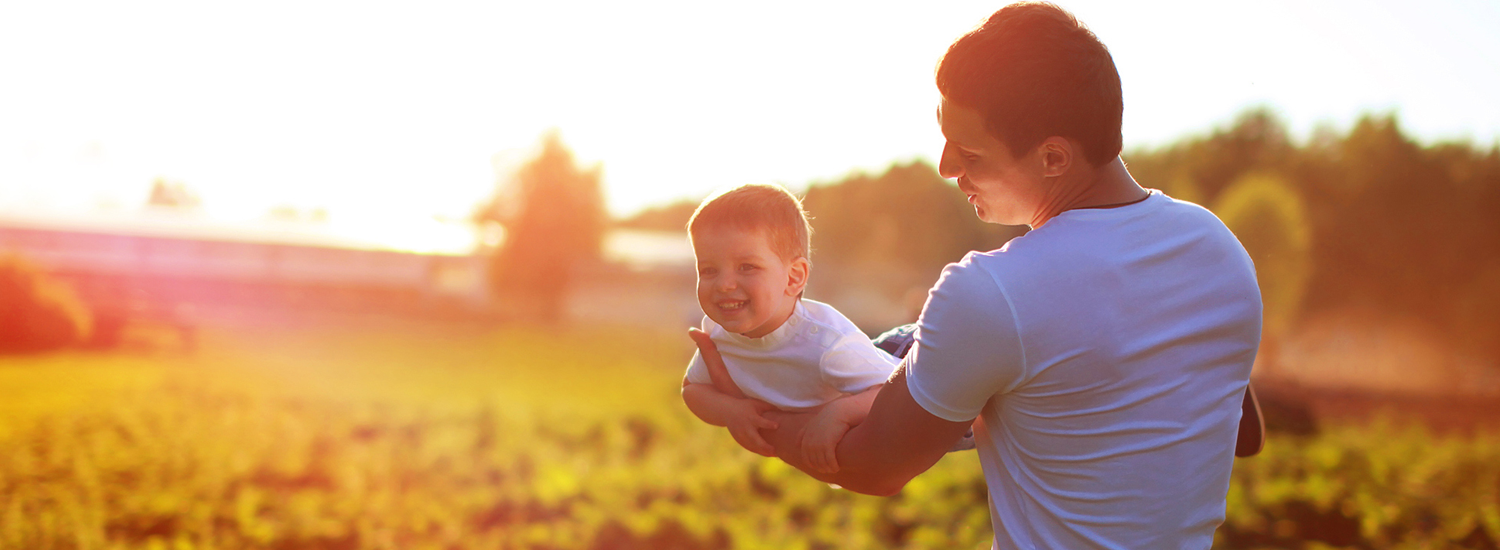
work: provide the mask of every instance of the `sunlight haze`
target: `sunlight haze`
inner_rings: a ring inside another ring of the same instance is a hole
[[[496,172],[519,161],[553,127],[584,163],[602,163],[609,210],[617,216],[738,183],[779,182],[794,188],[939,152],[932,68],[949,43],[1003,4],[995,2],[946,2],[935,6],[856,3],[532,2],[405,4],[270,2],[250,3],[23,3],[0,6],[0,211],[86,214],[139,209],[156,177],[182,183],[201,198],[204,215],[219,220],[258,219],[275,207],[327,211],[332,221],[388,231],[400,220],[463,219],[496,188]],[[1227,124],[1247,106],[1274,108],[1300,138],[1322,123],[1346,129],[1361,112],[1397,112],[1405,129],[1422,141],[1464,139],[1488,148],[1500,138],[1499,6],[1492,2],[1452,0],[1419,4],[1388,2],[1062,2],[1097,33],[1115,56],[1124,83],[1126,146],[1159,146]]]

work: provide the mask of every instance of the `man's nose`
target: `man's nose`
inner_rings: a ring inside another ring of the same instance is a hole
[[[956,153],[951,145],[945,143],[940,159],[938,169],[940,176],[951,179],[957,179],[963,175],[963,171],[956,161]]]

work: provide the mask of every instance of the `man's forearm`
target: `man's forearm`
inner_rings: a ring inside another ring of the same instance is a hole
[[[856,426],[864,421],[876,397],[883,385],[875,385],[859,393],[846,396],[832,402],[828,406],[837,407],[840,420],[844,421],[850,426]]]
[[[821,481],[838,485],[855,492],[879,496],[888,496],[897,493],[910,478],[902,478],[897,475],[898,469],[879,458],[884,454],[868,432],[873,431],[874,427],[862,430],[860,426],[853,427],[838,445],[836,452],[839,469],[836,473],[822,473],[811,469],[801,447],[801,430],[816,414],[807,412],[793,413],[772,412],[769,416],[781,426],[776,430],[762,430],[762,434],[775,449],[775,455],[794,467]]]
[[[838,446],[836,453],[839,471],[830,475],[812,472],[801,450],[800,433],[815,412],[789,413],[770,413],[779,426],[778,430],[763,430],[762,434],[785,462],[822,481],[837,484],[856,492],[875,495],[893,495],[912,478],[929,468],[959,439],[967,428],[965,424],[936,420],[912,400],[906,389],[904,375],[898,374],[875,397],[867,418],[848,432]]]

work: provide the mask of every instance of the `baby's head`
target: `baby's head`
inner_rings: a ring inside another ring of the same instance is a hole
[[[688,229],[696,260],[698,277],[697,294],[700,305],[708,317],[729,331],[757,338],[773,332],[789,318],[806,284],[810,271],[810,224],[799,200],[787,190],[775,185],[752,184],[737,187],[705,199],[689,220]]]

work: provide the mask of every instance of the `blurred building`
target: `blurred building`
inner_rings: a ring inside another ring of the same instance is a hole
[[[566,306],[566,315],[570,320],[592,323],[622,323],[646,327],[661,327],[676,330],[698,325],[704,315],[696,299],[696,273],[694,256],[685,231],[615,229],[607,232],[602,243],[603,263],[582,266],[575,272]]]
[[[198,219],[92,216],[85,218],[33,217],[0,215],[0,253],[17,252],[59,279],[70,282],[107,326],[111,319],[143,316],[174,323],[186,323],[186,311],[267,309],[330,310],[408,313],[473,314],[484,311],[488,297],[484,281],[485,258],[473,253],[419,253],[378,248],[367,243],[280,226],[215,224]]]
[[[222,223],[173,212],[147,212],[139,215],[37,216],[0,213],[0,254],[15,252],[73,286],[90,305],[103,328],[133,320],[180,325],[267,312],[347,312],[466,318],[487,316],[492,310],[487,274],[490,248],[481,245],[417,253],[318,231],[316,225],[280,222]],[[604,263],[579,267],[568,301],[568,317],[582,321],[682,325],[700,318],[693,289],[692,252],[683,233],[616,229],[605,236]]]

